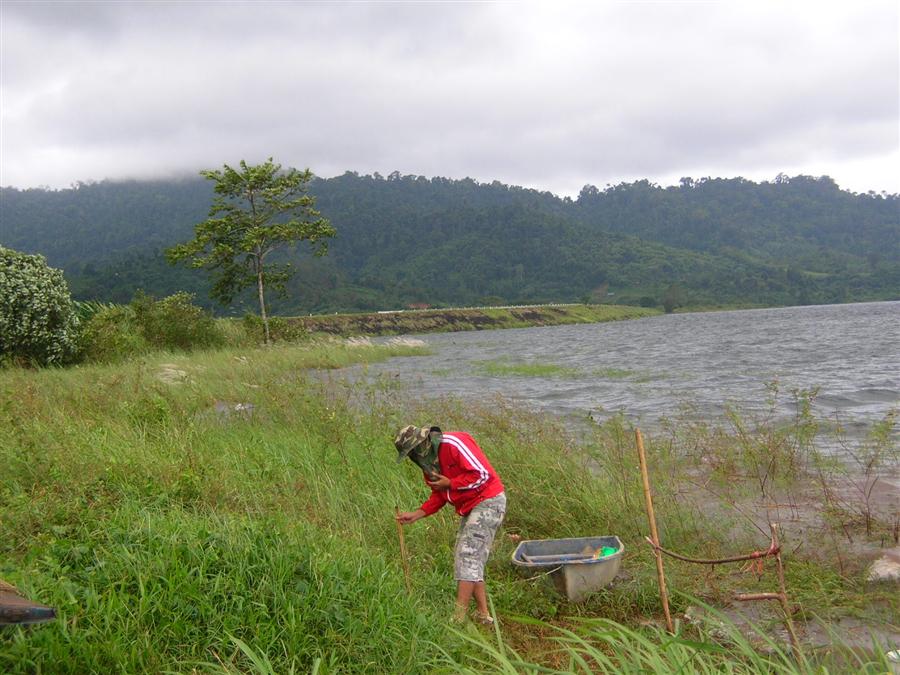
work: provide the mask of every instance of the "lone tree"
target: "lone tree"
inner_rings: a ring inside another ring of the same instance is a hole
[[[685,305],[684,290],[676,283],[672,283],[667,289],[663,297],[662,302],[665,313],[672,313],[675,309]]]
[[[190,267],[207,269],[218,272],[211,291],[211,297],[227,305],[243,289],[256,285],[266,344],[271,341],[265,299],[266,285],[282,292],[292,273],[290,265],[265,262],[270,253],[282,246],[305,240],[311,243],[314,255],[321,256],[328,252],[326,239],[335,235],[335,228],[314,208],[315,199],[306,192],[312,176],[311,171],[285,170],[270,157],[265,163],[251,167],[242,160],[238,170],[227,165],[221,170],[206,170],[199,173],[215,183],[214,190],[215,196],[207,219],[195,226],[195,236],[192,241],[174,246],[165,252],[172,264],[188,259]]]

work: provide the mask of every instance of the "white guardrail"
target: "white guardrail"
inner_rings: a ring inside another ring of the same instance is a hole
[[[384,310],[377,311],[378,314],[409,313],[435,311],[477,310],[500,309],[523,309],[545,307],[557,307],[574,306],[583,303],[547,303],[543,304],[514,305],[496,306],[481,306],[432,308],[414,309]]]

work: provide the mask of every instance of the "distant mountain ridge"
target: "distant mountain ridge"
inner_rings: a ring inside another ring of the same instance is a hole
[[[436,305],[591,300],[660,305],[667,295],[678,303],[776,305],[900,298],[900,196],[843,192],[830,178],[801,176],[760,183],[740,179],[683,179],[679,186],[661,187],[644,180],[600,189],[586,185],[576,200],[503,184],[395,174],[363,176],[350,172],[332,179],[316,179],[310,188],[318,207],[339,231],[324,259],[311,259],[302,249],[286,256],[298,263],[298,274],[285,300],[274,300],[274,311],[289,313],[383,309],[418,303]],[[212,198],[211,184],[199,178],[179,181],[107,181],[58,190],[0,188],[0,244],[46,255],[50,264],[64,269],[76,297],[126,302],[139,287],[156,296],[189,289],[208,305],[206,273],[167,265],[161,250],[191,237],[194,225],[205,218]],[[236,314],[253,307],[242,298],[229,311]]]

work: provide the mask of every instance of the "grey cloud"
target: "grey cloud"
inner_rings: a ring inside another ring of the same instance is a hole
[[[87,33],[107,37],[117,30],[117,19],[126,3],[96,2],[71,2],[31,0],[5,0],[3,4],[3,15],[4,21],[18,22],[39,30],[61,34]]]
[[[896,6],[870,2],[829,15],[821,8],[751,4],[686,3],[604,3],[599,5],[499,4],[325,4],[263,3],[81,4],[58,15],[16,3],[3,3],[3,181],[29,184],[83,179],[182,171],[273,154],[283,163],[310,167],[322,176],[355,170],[473,177],[552,186],[615,182],[617,177],[699,174],[708,166],[735,171],[797,165],[825,156],[839,160],[897,151],[898,82]]]

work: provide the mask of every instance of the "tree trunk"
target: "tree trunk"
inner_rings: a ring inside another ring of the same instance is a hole
[[[268,318],[266,311],[264,296],[264,287],[262,261],[257,257],[256,265],[257,279],[258,295],[262,320],[264,329],[264,343],[268,346],[270,343],[270,334]]]

